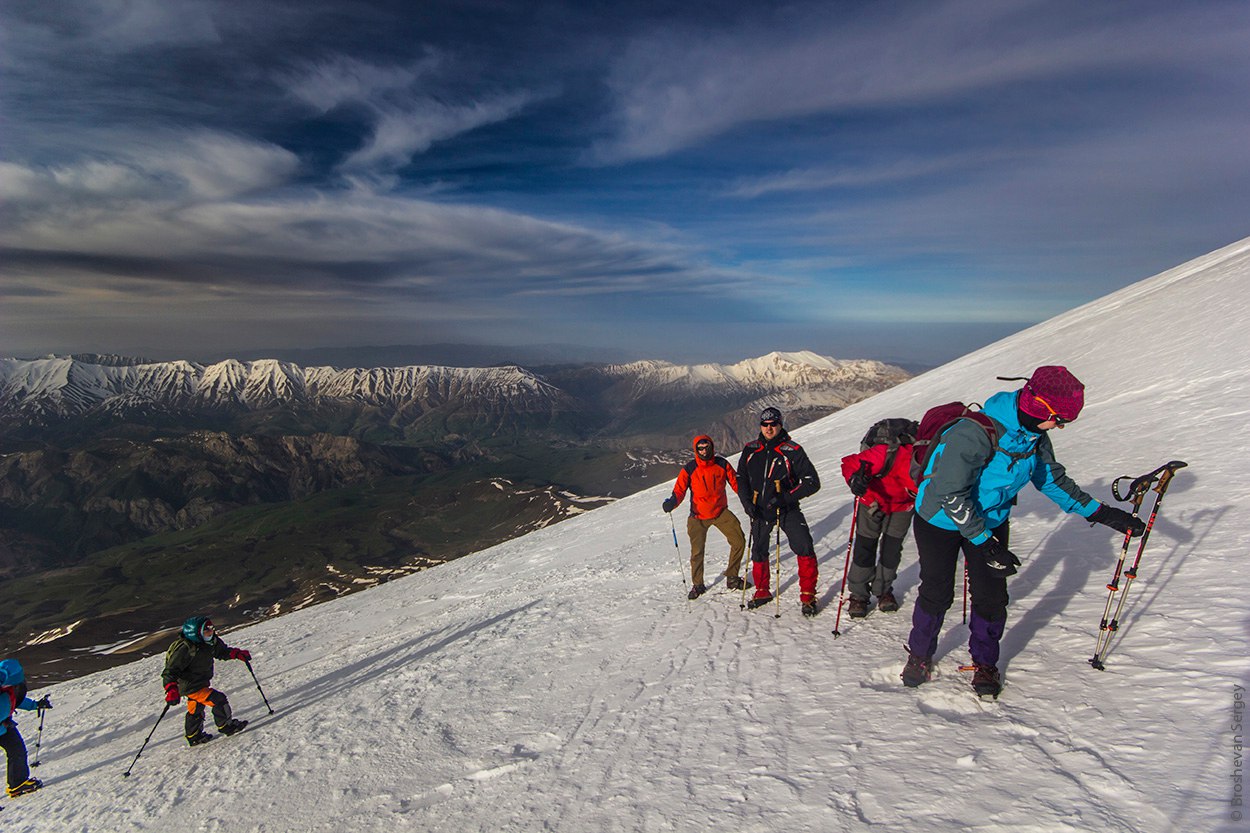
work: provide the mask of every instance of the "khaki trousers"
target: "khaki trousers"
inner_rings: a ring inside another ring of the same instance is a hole
[[[691,546],[691,580],[693,585],[704,584],[704,561],[707,533],[710,528],[715,527],[724,535],[730,547],[728,567],[723,575],[730,576],[739,576],[746,540],[739,520],[727,507],[715,519],[699,519],[692,515],[688,517],[687,528]]]

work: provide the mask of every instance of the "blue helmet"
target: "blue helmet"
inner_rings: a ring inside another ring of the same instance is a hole
[[[192,642],[207,644],[211,639],[206,640],[203,633],[205,624],[211,625],[211,621],[210,617],[204,616],[195,616],[186,620],[182,627],[182,633],[183,637]]]
[[[25,681],[24,671],[19,661],[15,659],[6,659],[0,663],[0,685],[7,686],[17,686]]]

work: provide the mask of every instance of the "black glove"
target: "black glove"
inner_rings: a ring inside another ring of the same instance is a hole
[[[849,488],[855,496],[861,497],[866,493],[868,485],[868,479],[862,470],[852,474],[848,481]]]
[[[1017,573],[1016,567],[1021,564],[1020,560],[996,538],[992,536],[982,543],[973,545],[975,553],[981,558],[988,567],[997,571],[1004,577]]]
[[[49,696],[46,695],[36,702],[37,709],[51,710],[53,706]]]
[[[675,509],[678,504],[678,500],[675,497],[671,496],[663,501],[662,508],[665,513],[670,513]]]
[[[1143,534],[1145,530],[1145,524],[1137,517],[1116,507],[1101,504],[1098,509],[1087,519],[1092,523],[1097,523],[1105,525],[1123,534],[1128,534],[1132,537],[1137,537]]]
[[[777,516],[793,504],[793,501],[787,493],[774,493],[769,499],[766,505],[764,516],[770,518]]]

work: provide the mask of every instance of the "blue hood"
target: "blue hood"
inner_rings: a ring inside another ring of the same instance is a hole
[[[25,681],[24,671],[19,661],[15,659],[8,659],[0,662],[0,685],[9,686],[16,686]]]

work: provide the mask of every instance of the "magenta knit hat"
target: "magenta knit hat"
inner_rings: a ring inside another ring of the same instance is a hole
[[[1024,413],[1044,421],[1056,414],[1064,422],[1075,420],[1083,407],[1084,397],[1084,385],[1063,366],[1043,366],[1037,368],[1021,390],[1018,406]]]

